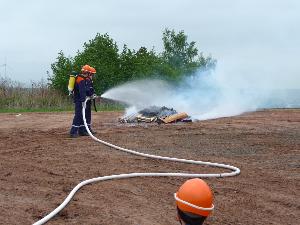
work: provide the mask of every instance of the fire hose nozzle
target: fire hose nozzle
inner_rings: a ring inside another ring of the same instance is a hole
[[[91,97],[91,99],[95,99],[100,97],[95,94],[94,93]]]
[[[86,107],[86,102],[89,100],[93,100],[93,104],[94,106],[95,112],[97,112],[96,103],[95,99],[98,98],[100,98],[100,96],[98,96],[95,94],[91,95],[93,96],[87,96],[84,102],[82,102],[82,107],[86,108],[84,107]]]
[[[95,94],[91,95],[93,96],[88,96],[87,95],[86,100],[92,100],[98,98],[100,98],[100,96],[98,96]]]

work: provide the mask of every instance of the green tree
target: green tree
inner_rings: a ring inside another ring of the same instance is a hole
[[[154,78],[166,79],[174,81],[178,81],[186,75],[192,74],[200,68],[205,69],[210,68],[215,65],[216,61],[210,57],[204,57],[202,52],[198,53],[195,41],[188,42],[183,30],[177,33],[173,30],[165,29],[162,38],[164,46],[164,50],[160,55],[153,50],[149,50],[145,47],[140,47],[137,51],[129,49],[126,44],[120,53],[117,44],[107,33],[102,35],[98,34],[91,40],[83,44],[83,51],[78,51],[74,58],[70,57],[66,57],[62,51],[59,52],[57,59],[51,66],[53,74],[48,79],[51,87],[64,93],[67,92],[68,75],[73,71],[79,72],[83,65],[88,64],[96,68],[97,74],[94,80],[94,86],[98,95],[112,87],[131,80],[149,78]]]
[[[161,62],[161,60],[154,50],[148,51],[146,47],[141,47],[135,54],[134,62],[136,71],[135,74],[135,79],[148,78],[150,78],[158,75],[158,66]]]
[[[121,82],[125,82],[131,80],[133,80],[135,77],[135,64],[133,63],[135,56],[135,51],[128,48],[126,44],[125,46],[124,44],[122,52],[120,54],[120,73],[122,74],[121,79],[122,77]]]
[[[182,76],[192,74],[200,68],[203,67],[207,68],[215,65],[216,61],[209,57],[205,58],[202,52],[198,55],[198,50],[196,46],[196,42],[192,41],[193,42],[188,42],[188,38],[184,31],[181,31],[177,33],[173,30],[165,29],[163,33],[163,37],[162,37],[164,49],[162,56],[163,63],[161,69],[163,74],[167,74],[168,77],[174,80],[179,80]]]
[[[57,61],[50,65],[53,73],[53,75],[48,77],[48,80],[51,88],[61,91],[63,93],[67,93],[67,87],[69,78],[68,74],[69,75],[72,70],[73,66],[73,59],[71,58],[66,57],[62,51],[61,50],[58,54],[58,56],[56,59]]]
[[[98,94],[102,93],[106,90],[115,85],[119,82],[120,78],[119,69],[120,62],[119,58],[118,47],[115,41],[111,38],[110,38],[108,34],[100,35],[102,34],[97,34],[95,38],[91,40],[88,43],[84,43],[84,48],[82,52],[78,52],[74,59],[74,63],[79,69],[83,65],[88,64],[92,66],[97,70],[97,74],[94,80],[94,85],[96,90]]]
[[[139,79],[148,78],[156,76],[158,72],[157,68],[161,61],[159,57],[155,52],[154,50],[148,51],[146,47],[142,47],[137,51],[128,49],[126,45],[125,44],[123,50],[120,56],[120,60],[121,64],[120,69],[120,73],[123,74],[123,78],[122,82],[126,82],[126,81]]]

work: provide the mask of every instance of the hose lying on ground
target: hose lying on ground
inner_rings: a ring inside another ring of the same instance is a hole
[[[139,152],[125,148],[120,147],[104,141],[97,138],[93,135],[89,129],[86,121],[85,114],[86,102],[91,98],[87,98],[84,103],[82,111],[84,124],[87,131],[91,138],[100,143],[115,149],[135,155],[149,158],[177,162],[192,164],[211,166],[226,169],[232,170],[233,171],[228,173],[210,174],[204,174],[182,173],[136,173],[113,175],[93,178],[91,179],[85,180],[80,183],[74,188],[63,202],[59,206],[46,216],[32,225],[39,225],[43,224],[47,222],[63,209],[71,200],[77,191],[82,187],[88,184],[96,182],[117,179],[121,179],[139,177],[187,177],[194,178],[223,177],[237,176],[240,172],[240,169],[236,167],[229,165],[217,163],[207,162],[192,160],[182,159],[153,155]]]

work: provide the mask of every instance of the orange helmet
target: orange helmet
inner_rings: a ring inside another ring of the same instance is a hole
[[[88,65],[84,65],[81,70],[81,72],[86,72],[84,73],[90,72],[90,66]]]
[[[174,194],[176,201],[177,206],[181,211],[191,213],[202,216],[206,217],[210,214],[214,207],[213,202],[213,197],[212,192],[210,188],[207,184],[206,182],[201,179],[197,178],[187,180],[179,189],[177,193]]]
[[[96,69],[94,67],[90,67],[90,73],[95,74],[96,74]]]

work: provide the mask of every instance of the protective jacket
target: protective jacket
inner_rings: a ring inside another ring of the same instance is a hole
[[[74,102],[84,102],[87,96],[92,96],[94,93],[93,83],[91,79],[89,77],[85,78],[83,76],[79,75],[76,78],[76,80],[74,90]]]

